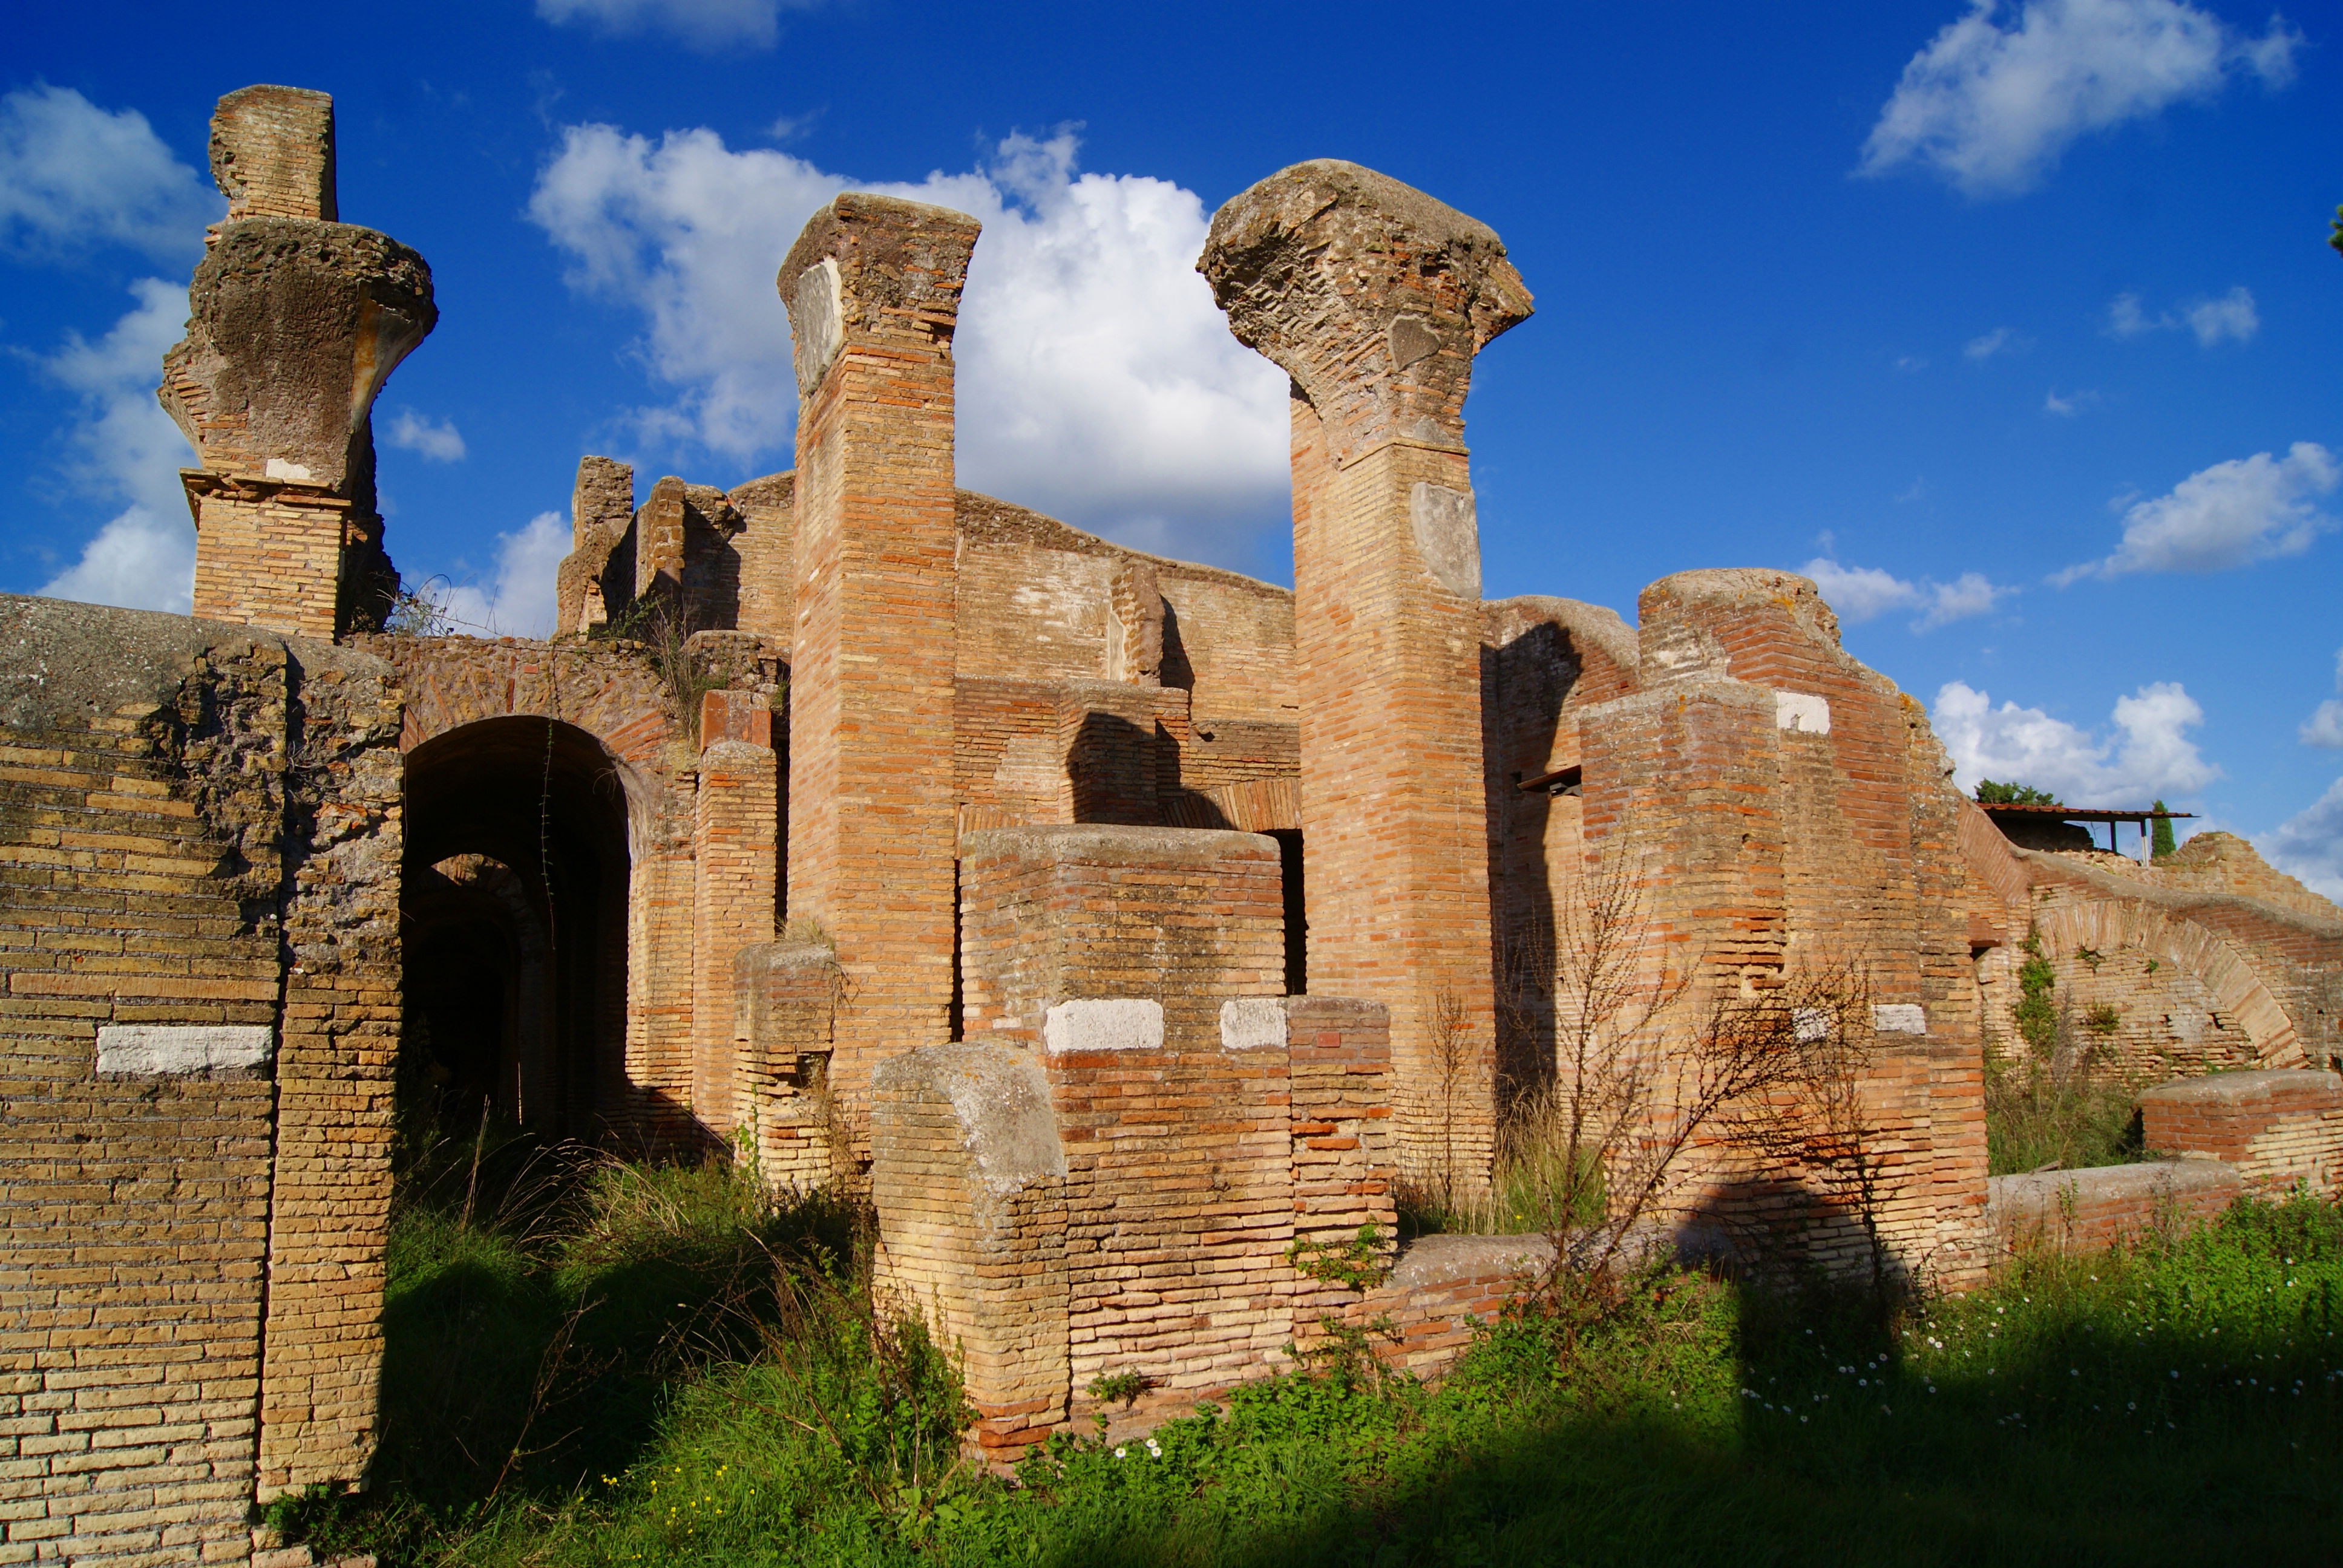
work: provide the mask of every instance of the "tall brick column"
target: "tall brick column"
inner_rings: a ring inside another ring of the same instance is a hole
[[[1239,339],[1280,365],[1292,378],[1297,656],[1300,662],[1302,789],[1312,988],[1386,1003],[1400,1091],[1402,1161],[1413,1181],[1484,1182],[1494,1129],[1493,1018],[1480,706],[1478,541],[1462,414],[1474,354],[1531,312],[1531,298],[1492,230],[1412,188],[1353,164],[1319,160],[1285,169],[1234,198],[1217,213],[1200,264]]]
[[[418,254],[376,232],[337,222],[332,101],[325,93],[255,85],[223,97],[212,123],[211,156],[216,183],[230,201],[227,217],[213,230],[190,288],[188,336],[166,353],[160,400],[201,456],[199,467],[181,471],[197,531],[194,614],[329,638],[380,621],[397,588],[376,506],[370,407],[386,377],[437,324],[429,269]]]
[[[953,977],[956,807],[951,783],[955,664],[954,372],[950,346],[962,283],[980,225],[960,213],[880,196],[847,193],[810,219],[782,266],[777,283],[790,314],[800,399],[797,445],[796,618],[789,732],[789,916],[818,921],[834,944],[844,978],[830,1074],[841,1104],[858,1106],[879,1059],[947,1040]]]

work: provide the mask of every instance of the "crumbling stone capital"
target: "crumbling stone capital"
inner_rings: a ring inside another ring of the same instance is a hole
[[[378,233],[357,226],[296,218],[256,217],[225,223],[192,281],[187,337],[166,353],[160,399],[213,472],[306,486],[339,493],[370,470],[371,405],[388,374],[437,325],[430,271],[419,254]],[[362,441],[368,450],[354,459],[353,447]]]
[[[1340,160],[1314,160],[1285,168],[1230,200],[1215,216],[1197,269],[1208,279],[1236,337],[1284,368],[1318,414],[1337,463],[1395,437],[1444,447],[1461,446],[1462,412],[1475,353],[1532,313],[1532,298],[1496,235],[1485,226],[1384,175]]]
[[[372,502],[370,407],[387,376],[437,324],[430,270],[419,254],[377,232],[336,222],[333,109],[327,95],[288,87],[254,86],[224,96],[213,118],[214,176],[231,204],[192,280],[187,337],[166,354],[160,400],[215,475],[298,486]]]
[[[950,209],[866,193],[842,193],[813,216],[784,260],[776,281],[790,318],[799,395],[809,397],[850,338],[901,349],[949,353],[970,257],[981,228],[977,219]]]

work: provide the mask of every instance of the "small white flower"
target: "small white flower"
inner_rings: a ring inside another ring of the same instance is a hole
[[[1119,1445],[1114,1451],[1114,1457],[1118,1460],[1124,1460],[1127,1456],[1127,1448]]]

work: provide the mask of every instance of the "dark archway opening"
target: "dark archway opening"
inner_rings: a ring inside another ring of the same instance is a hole
[[[406,757],[406,830],[402,898],[406,1019],[401,1094],[443,1125],[468,1126],[484,1112],[542,1136],[598,1139],[624,1117],[628,849],[627,791],[618,764],[592,734],[558,721],[518,716],[469,724],[425,741]]]

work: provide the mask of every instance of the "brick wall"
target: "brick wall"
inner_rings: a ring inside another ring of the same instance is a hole
[[[331,638],[340,628],[346,498],[299,487],[208,483],[191,487],[199,547],[193,591],[195,614],[205,618],[248,623],[290,633]]]
[[[2109,1040],[2127,1067],[2148,1078],[2197,1066],[2325,1064],[2343,1053],[2343,927],[2283,907],[2218,892],[2169,889],[2065,855],[2010,849],[2033,886],[2026,914],[2058,971],[2057,999],[2071,1002],[2077,1021],[2095,1004],[2115,1007],[2120,1021]],[[2014,950],[1988,969],[1987,1000],[2003,1038],[2015,1039],[2006,1010],[2017,1001]]]
[[[1071,998],[1148,998],[1161,1005],[1166,1037],[1181,1049],[1200,1050],[1217,1041],[1221,1002],[1234,997],[1276,997],[1284,990],[1282,867],[1273,839],[1234,832],[1104,826],[1046,826],[970,832],[962,845],[960,948],[963,1036],[1039,1048],[1049,1010]]]
[[[608,1045],[596,1053],[588,1113],[614,1122],[629,1147],[692,1146],[699,1136],[688,1111],[693,1096],[698,879],[693,857],[696,756],[656,672],[641,649],[608,643],[540,644],[508,638],[371,637],[351,640],[395,667],[406,697],[400,746],[410,757],[424,746],[462,737],[488,720],[545,719],[584,733],[608,769],[597,800],[624,816],[623,896],[597,915],[603,948],[626,956],[605,975],[594,1034]]]
[[[2189,1160],[2217,1160],[2234,1168],[2248,1191],[2269,1196],[2282,1195],[2299,1182],[2318,1196],[2331,1196],[2343,1183],[2343,1077],[2330,1070],[2266,1070],[2217,1073],[2162,1085],[2139,1096],[2145,1144],[2152,1151]]]
[[[1842,973],[1895,1023],[1882,1030],[1862,1089],[1864,1123],[1887,1158],[1890,1193],[1882,1220],[1897,1267],[1962,1278],[1984,1264],[1985,1153],[1980,1019],[1970,961],[1970,911],[1992,897],[1975,884],[1959,848],[1963,809],[1922,709],[1838,648],[1835,620],[1807,581],[1781,572],[1688,572],[1654,585],[1643,595],[1638,692],[1579,709],[1576,733],[1583,760],[1580,863],[1553,867],[1553,899],[1565,909],[1617,856],[1638,883],[1645,983],[1674,976],[1691,984],[1679,1030],[1704,1015],[1711,997],[1750,996]],[[1868,1252],[1842,1196],[1805,1171],[1746,1170],[1744,1158],[1719,1147],[1707,1198],[1731,1227],[1763,1221],[1804,1232],[1805,1245],[1828,1265],[1851,1266]]]
[[[927,1046],[896,1055],[879,1066],[870,1086],[871,1191],[880,1227],[876,1286],[901,1308],[924,1313],[942,1342],[958,1346],[967,1393],[979,1412],[972,1436],[980,1451],[1013,1457],[1063,1420],[1067,1396],[1066,1163],[1050,1106],[1050,1091],[1033,1053],[990,1042]]]
[[[333,99],[325,93],[276,85],[255,85],[231,93],[219,100],[210,128],[210,163],[221,191],[229,197],[228,222],[257,216],[337,221]]]
[[[387,667],[362,655],[173,617],[0,598],[0,628],[17,655],[0,679],[0,1072],[6,1080],[0,1183],[10,1198],[0,1254],[0,1440],[12,1479],[0,1506],[0,1551],[90,1563],[242,1560],[251,1502],[289,1483],[356,1480],[372,1454],[383,1241],[387,1209],[389,1059],[397,1033],[398,862],[396,689]]]
[[[1297,1273],[1288,1253],[1296,1237],[1340,1245],[1371,1224],[1387,1241],[1393,1230],[1387,1014],[1376,1004],[1321,998],[1232,999],[1211,1034],[1172,1033],[1154,1002],[1073,999],[1041,1049],[1002,1038],[917,1050],[886,1061],[874,1079],[872,1193],[880,1215],[880,1282],[961,1345],[980,1419],[972,1437],[980,1452],[1008,1459],[1061,1423],[1105,1416],[1114,1432],[1141,1427],[1285,1364],[1284,1347],[1322,1339],[1321,1315],[1349,1319],[1382,1298]],[[1465,1292],[1439,1281],[1420,1302],[1403,1294],[1399,1310],[1438,1323],[1439,1345],[1414,1336],[1427,1370],[1463,1341],[1453,1308],[1493,1298],[1498,1282],[1477,1275]],[[1136,1400],[1101,1401],[1090,1385],[1109,1374],[1135,1374],[1145,1386]]]
[[[197,531],[196,613],[303,635],[333,636],[386,615],[397,580],[380,543],[369,409],[384,381],[437,323],[429,269],[417,254],[377,233],[336,223],[333,109],[326,94],[260,85],[222,98],[212,124],[214,176],[230,201],[227,217],[211,230],[190,287],[187,337],[166,353],[161,400],[200,457],[186,476]]]

